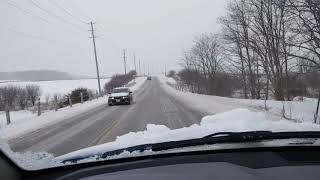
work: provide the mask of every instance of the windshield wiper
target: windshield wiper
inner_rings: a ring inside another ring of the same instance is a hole
[[[132,152],[137,151],[141,152],[149,150],[156,151],[160,151],[179,148],[189,147],[203,145],[209,145],[225,143],[236,143],[255,142],[259,141],[280,139],[307,138],[320,138],[320,131],[295,132],[283,132],[261,131],[251,131],[249,132],[224,132],[211,134],[201,138],[185,140],[177,141],[172,141],[159,143],[138,145],[113,151],[106,152],[101,155],[100,158],[105,158],[111,156],[120,154],[125,151],[132,153]]]
[[[163,143],[146,144],[134,146],[106,152],[102,154],[98,155],[97,159],[103,159],[112,156],[118,155],[124,152],[129,152],[131,153],[135,151],[141,152],[151,150],[154,152],[167,150],[181,148],[196,146],[204,145],[208,145],[228,143],[239,143],[256,142],[268,140],[290,139],[320,138],[320,131],[312,131],[290,132],[283,132],[261,131],[250,131],[248,132],[223,132],[211,134],[201,138],[192,139],[177,141],[161,142]],[[74,162],[81,159],[85,159],[85,156],[80,158],[75,158],[63,161],[65,162],[70,161]]]

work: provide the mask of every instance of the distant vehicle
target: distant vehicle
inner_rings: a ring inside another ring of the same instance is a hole
[[[149,77],[148,75],[147,80],[151,80],[152,79],[150,75]]]
[[[117,88],[114,88],[110,94],[108,100],[108,105],[110,106],[118,104],[131,104],[133,100],[132,92],[129,88],[125,87],[121,87]]]

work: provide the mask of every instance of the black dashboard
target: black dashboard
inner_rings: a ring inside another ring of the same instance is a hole
[[[117,180],[128,179],[132,180],[151,179],[157,180],[164,179],[219,179],[238,179],[255,180],[266,179],[270,180],[275,179],[288,179],[293,180],[297,179],[320,180],[320,147],[307,146],[301,147],[256,148],[230,150],[222,150],[168,154],[157,155],[96,162],[83,164],[79,164],[36,171],[27,171],[20,169],[16,169],[15,179],[57,179],[61,180],[74,179],[96,180],[104,179]]]

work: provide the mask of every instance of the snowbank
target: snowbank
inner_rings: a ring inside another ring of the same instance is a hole
[[[98,99],[95,99],[91,101],[88,101],[83,104],[75,104],[72,108],[68,107],[62,108],[57,111],[50,111],[42,113],[41,116],[37,116],[37,114],[32,113],[28,111],[18,111],[10,113],[12,123],[6,126],[6,117],[4,112],[0,112],[0,136],[5,139],[11,139],[19,137],[23,135],[51,125],[70,118],[74,116],[91,110],[103,105],[107,105],[107,100],[108,96],[105,96]],[[139,89],[145,81],[147,79],[144,77],[140,77],[136,79],[136,84],[131,87],[132,90],[135,91]]]
[[[146,77],[138,77],[136,78],[132,81],[127,84],[132,84],[134,85],[130,86],[130,88],[132,91],[136,91],[143,85],[146,80]]]
[[[119,149],[137,145],[170,141],[184,140],[194,138],[199,138],[213,133],[222,132],[237,132],[250,131],[269,130],[274,132],[289,131],[320,131],[320,125],[308,123],[296,123],[269,115],[263,112],[256,112],[245,109],[235,109],[230,111],[210,116],[204,117],[199,125],[195,124],[189,127],[179,129],[171,130],[167,127],[163,125],[155,125],[151,124],[147,125],[146,130],[139,132],[133,132],[120,136],[113,142],[108,143],[80,150],[59,157],[56,159],[70,159],[76,157],[85,157],[100,154],[105,152]]]
[[[5,126],[6,120],[5,115],[2,111],[0,118],[1,124],[0,136],[5,139],[10,139],[15,138],[34,131],[41,128],[46,127],[64,120],[72,117],[76,115],[90,110],[102,105],[107,104],[107,98],[105,95],[104,97],[90,101],[88,101],[83,104],[75,104],[72,108],[68,107],[62,108],[57,111],[50,111],[43,113],[39,116],[35,113],[29,113],[25,111],[22,112],[18,111],[10,113],[11,117],[11,124]]]
[[[217,96],[204,95],[187,92],[182,92],[175,89],[167,84],[174,84],[175,82],[172,78],[168,78],[161,75],[159,78],[162,85],[167,92],[180,101],[184,104],[192,108],[204,113],[209,114],[214,114],[219,113],[238,108],[244,108],[256,110],[260,111],[265,109],[265,100],[255,100],[243,99],[229,98]],[[267,112],[274,115],[278,116],[282,116],[283,110],[283,106],[285,110],[285,118],[300,122],[314,122],[314,114],[317,106],[316,101],[309,100],[301,102],[297,101],[282,101],[268,100],[266,102],[268,110]]]

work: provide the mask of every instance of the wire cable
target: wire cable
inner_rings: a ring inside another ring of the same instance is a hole
[[[46,0],[56,7],[67,14],[74,19],[80,22],[81,23],[87,24],[88,22],[83,20],[80,18],[74,15],[69,11],[64,8],[60,5],[54,0]]]
[[[7,3],[9,3],[7,4],[15,8],[21,12],[25,14],[28,14],[37,18],[44,22],[48,23],[46,24],[51,24],[51,22],[50,22],[44,18],[36,15],[32,13],[32,11],[24,9],[15,2],[11,1],[13,2],[8,1]]]
[[[17,30],[10,27],[7,27],[7,30],[14,33],[27,38],[37,39],[41,39],[41,37],[39,36],[35,36],[37,35],[30,34],[23,32]]]
[[[32,5],[45,12],[50,16],[55,18],[66,24],[68,24],[72,26],[77,29],[81,29],[83,31],[87,32],[87,30],[78,25],[68,21],[69,20],[66,20],[60,16],[59,16],[52,12],[47,9],[46,9],[42,7],[33,0],[28,0],[28,3],[29,1]]]

